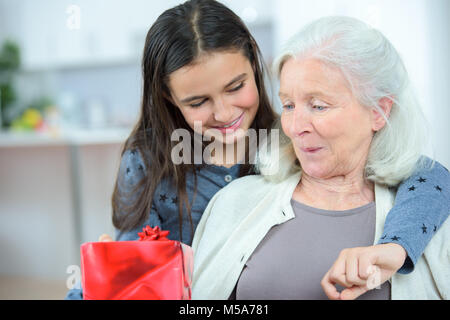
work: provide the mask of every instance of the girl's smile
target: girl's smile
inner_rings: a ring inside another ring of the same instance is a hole
[[[218,129],[219,130],[223,133],[228,133],[226,134],[232,133],[237,129],[239,128],[244,118],[244,112],[242,112],[242,114],[237,118],[230,123],[220,126],[214,127],[214,129]]]

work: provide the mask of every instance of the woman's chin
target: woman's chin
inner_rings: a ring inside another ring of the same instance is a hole
[[[308,165],[301,164],[303,174],[305,174],[311,177],[318,179],[323,179],[327,177],[329,172],[327,169],[321,166],[317,166],[316,164],[312,164]]]

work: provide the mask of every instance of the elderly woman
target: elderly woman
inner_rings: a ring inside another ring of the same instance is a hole
[[[405,252],[398,244],[372,245],[375,239],[397,236],[385,234],[382,229],[388,212],[393,205],[396,186],[419,168],[428,165],[420,156],[425,136],[421,111],[412,94],[406,70],[397,52],[382,34],[354,18],[330,17],[317,20],[305,28],[291,40],[275,63],[280,82],[280,97],[283,107],[281,124],[287,140],[279,149],[260,155],[260,175],[244,177],[235,181],[216,194],[210,202],[197,229],[193,244],[195,254],[193,298],[209,299],[299,299],[346,298],[361,296],[367,299],[423,299],[450,298],[450,225],[448,220],[437,231],[416,263],[414,272],[404,275],[394,273],[404,264]],[[449,209],[449,192],[435,185],[434,191],[441,197],[443,206]],[[340,294],[334,285],[348,288]],[[423,181],[409,187],[413,192]],[[378,267],[379,272],[371,273],[371,267]],[[449,174],[442,168],[442,174]]]

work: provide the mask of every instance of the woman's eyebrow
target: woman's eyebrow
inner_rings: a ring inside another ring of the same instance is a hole
[[[235,82],[239,81],[243,79],[247,76],[247,73],[243,73],[239,75],[232,79],[225,87],[225,88],[229,86]]]
[[[247,77],[247,73],[242,73],[234,78],[228,83],[225,86],[225,88],[236,82],[241,80]],[[190,96],[192,97],[188,97],[182,100],[181,99],[181,103],[188,103],[192,101],[202,99],[206,97],[204,96]]]
[[[181,99],[181,103],[188,103],[192,101],[202,99],[206,97],[204,96],[193,96],[186,98],[182,100]]]
[[[310,98],[311,97],[317,97],[322,98],[329,99],[332,97],[321,91],[311,91],[309,92],[303,93],[303,96],[306,97]],[[280,91],[278,95],[279,95],[280,98],[285,98],[289,97],[289,95],[284,93]]]
[[[280,91],[278,94],[279,97],[282,98],[289,96],[288,95]]]

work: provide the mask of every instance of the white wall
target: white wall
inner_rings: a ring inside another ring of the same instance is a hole
[[[74,218],[73,181],[71,177],[71,153],[68,146],[50,146],[0,147],[0,239],[0,275],[28,276],[63,280],[67,279],[66,268],[70,265],[80,265],[79,242],[97,241],[100,234],[107,233],[114,237],[114,230],[111,220],[111,196],[119,165],[121,145],[117,144],[79,146],[78,154],[79,192],[81,202],[78,223]],[[77,239],[76,226],[79,222],[81,227],[81,239]]]
[[[450,135],[450,34],[450,1],[446,0],[435,0],[430,2],[426,15],[428,23],[428,34],[429,42],[426,44],[429,49],[429,53],[428,58],[430,71],[427,79],[427,94],[424,98],[424,105],[427,105],[426,112],[432,128],[432,138],[435,154],[435,158],[442,162],[448,169],[450,166],[450,145],[449,141]]]
[[[132,58],[141,53],[143,40],[149,27],[164,10],[183,1],[177,0],[154,1],[136,0],[131,1],[81,0],[22,0],[18,1],[8,0],[0,0],[0,20],[5,21],[0,24],[4,29],[0,33],[0,41],[2,36],[13,36],[21,45],[24,68],[30,70],[40,69],[69,64],[98,63]],[[79,10],[79,29],[67,27],[75,13],[69,9],[74,4]]]
[[[91,63],[103,63],[111,61],[126,60],[139,57],[142,51],[145,36],[150,26],[163,11],[185,1],[181,0],[148,1],[144,0],[118,0],[114,1],[102,0],[38,0],[22,0],[18,1],[8,0],[0,0],[0,42],[4,36],[13,36],[21,44],[24,68],[28,70],[40,70],[50,67]],[[271,20],[272,16],[271,6],[272,0],[225,0],[224,3],[237,13],[247,18],[248,23],[259,23]],[[68,27],[76,12],[70,10],[72,5],[76,5],[79,24],[79,29]],[[257,9],[257,14],[252,18],[251,9]]]
[[[77,254],[76,250],[71,206],[70,161],[68,150],[64,147],[34,147],[30,148],[0,148],[0,252],[2,257],[0,261],[0,275],[22,275],[64,279],[65,275],[65,268],[70,264],[75,264]]]

